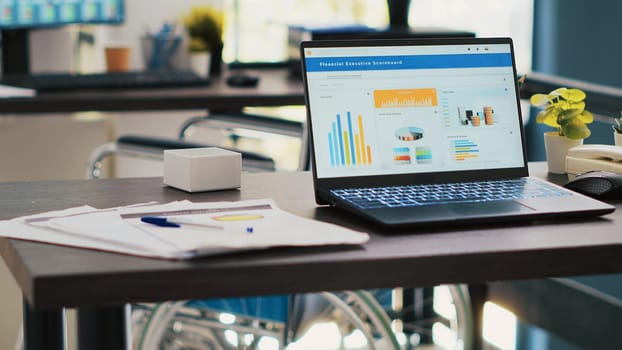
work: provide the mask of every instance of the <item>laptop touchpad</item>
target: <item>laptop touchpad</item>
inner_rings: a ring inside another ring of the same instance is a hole
[[[480,216],[485,216],[492,215],[496,216],[500,214],[513,213],[520,213],[522,212],[527,213],[535,210],[517,202],[508,200],[508,201],[477,202],[475,203],[463,203],[449,204],[448,209],[453,212],[459,217]]]

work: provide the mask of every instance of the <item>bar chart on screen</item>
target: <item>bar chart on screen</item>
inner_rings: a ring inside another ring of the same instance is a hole
[[[470,139],[466,137],[458,136],[460,137],[456,137],[450,138],[449,143],[449,150],[453,157],[455,161],[462,162],[464,161],[478,159],[480,155],[479,145]]]
[[[372,147],[366,139],[365,129],[362,114],[352,115],[354,114],[347,110],[345,116],[339,113],[336,114],[334,119],[331,123],[331,127],[327,137],[328,147],[330,154],[330,163],[331,167],[355,166],[367,166],[373,164]]]
[[[374,100],[376,108],[393,108],[416,107],[430,107],[438,105],[438,101],[436,89],[432,88],[419,88],[415,89],[402,89],[380,90],[374,90]]]

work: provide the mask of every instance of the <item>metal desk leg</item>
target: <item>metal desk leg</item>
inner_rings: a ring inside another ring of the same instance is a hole
[[[24,344],[24,350],[31,350],[39,349],[62,350],[66,349],[67,339],[65,313],[65,309],[49,310],[41,311],[33,309],[25,298],[23,300]]]
[[[485,345],[483,337],[483,312],[484,304],[488,299],[488,289],[486,284],[472,284],[468,286],[468,287],[471,298],[473,314],[474,318],[473,337],[473,349],[484,349]]]
[[[78,325],[78,341],[79,349],[91,349],[95,350],[102,349],[131,349],[131,334],[129,329],[130,323],[130,307],[127,303],[126,305],[103,307],[81,308],[77,309]]]

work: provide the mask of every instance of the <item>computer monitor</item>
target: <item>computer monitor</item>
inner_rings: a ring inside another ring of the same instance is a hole
[[[404,29],[408,27],[408,12],[409,14],[411,0],[387,0],[388,9],[389,15],[389,23],[391,28],[396,29]]]
[[[29,74],[29,56],[28,43],[30,30],[42,28],[51,28],[71,24],[119,24],[124,21],[125,13],[124,0],[0,0],[0,22],[2,74]]]

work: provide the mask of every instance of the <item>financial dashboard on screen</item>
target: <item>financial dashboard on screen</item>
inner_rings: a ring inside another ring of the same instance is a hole
[[[0,0],[0,29],[12,29],[46,27],[50,27],[69,24],[90,24],[105,23],[112,24],[124,22],[124,0]]]
[[[427,173],[437,172],[522,167],[524,159],[521,138],[521,122],[518,106],[511,49],[509,44],[478,45],[322,47],[307,50],[305,61],[312,132],[318,178],[369,175]]]

